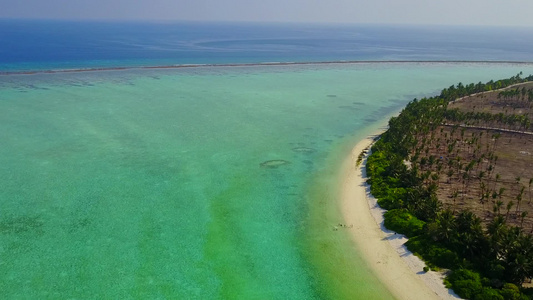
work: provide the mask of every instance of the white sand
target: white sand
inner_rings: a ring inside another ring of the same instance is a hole
[[[342,210],[345,222],[348,226],[353,225],[350,231],[357,248],[380,279],[389,289],[394,296],[399,299],[460,299],[453,291],[446,288],[442,282],[443,274],[435,272],[423,272],[425,263],[413,254],[403,245],[407,240],[404,236],[386,229],[383,224],[383,216],[384,210],[378,206],[376,200],[370,193],[369,187],[366,183],[366,173],[364,167],[366,159],[356,168],[356,162],[359,155],[364,149],[372,144],[373,140],[369,137],[358,143],[352,150],[351,154],[344,162],[342,168],[342,182],[341,200]]]

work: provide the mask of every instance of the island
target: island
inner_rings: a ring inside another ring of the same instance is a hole
[[[444,283],[460,297],[470,299],[533,299],[531,280],[533,276],[533,205],[532,201],[533,167],[533,128],[530,120],[533,104],[533,75],[523,78],[521,73],[508,79],[467,85],[460,83],[443,90],[439,96],[412,100],[399,115],[390,119],[387,130],[373,141],[369,140],[351,153],[356,165],[362,163],[372,196],[376,197],[380,207],[385,209],[383,230],[388,231],[387,240],[403,234],[410,239],[404,244],[411,253],[425,261],[426,265],[421,273],[436,271],[445,276]],[[371,151],[366,151],[371,142]]]

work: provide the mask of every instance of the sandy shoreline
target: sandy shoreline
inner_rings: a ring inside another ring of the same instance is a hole
[[[342,171],[341,209],[346,224],[353,224],[353,229],[349,231],[359,251],[379,278],[396,298],[401,299],[461,299],[450,290],[444,287],[441,274],[436,272],[423,272],[424,262],[407,250],[403,245],[407,240],[404,236],[388,230],[383,225],[383,210],[378,206],[375,198],[370,194],[369,187],[365,181],[366,174],[364,168],[365,159],[359,167],[355,167],[358,156],[365,148],[371,145],[373,141],[372,137],[367,137],[356,145],[347,159],[343,162]]]

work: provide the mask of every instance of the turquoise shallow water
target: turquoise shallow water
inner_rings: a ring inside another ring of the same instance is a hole
[[[7,298],[59,298],[302,299],[388,299],[392,297],[357,254],[345,232],[332,232],[332,226],[342,221],[336,201],[337,171],[349,148],[413,98],[436,93],[442,88],[461,81],[465,83],[509,77],[519,72],[533,73],[533,65],[449,64],[369,64],[197,68],[173,70],[138,70],[0,77],[0,262],[0,289]],[[261,164],[271,160],[284,164],[269,167]]]

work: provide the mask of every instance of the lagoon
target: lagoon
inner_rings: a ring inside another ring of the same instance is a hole
[[[459,82],[469,83],[533,73],[533,64],[454,63],[390,63],[375,63],[268,66],[202,67],[178,69],[104,71],[0,76],[0,179],[0,287],[6,298],[173,298],[198,299],[388,299],[392,297],[358,253],[347,232],[331,230],[342,220],[338,199],[338,172],[342,161],[355,143],[380,127],[413,98],[436,94],[443,88]]]

